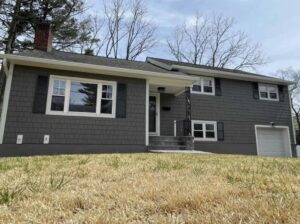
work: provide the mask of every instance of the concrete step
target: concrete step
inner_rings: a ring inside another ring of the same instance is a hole
[[[149,141],[149,144],[152,145],[193,145],[193,141],[163,141],[159,140],[155,141],[151,140],[153,141]]]
[[[193,141],[194,137],[190,137],[180,136],[176,137],[178,136],[149,136],[149,140],[150,142],[153,141],[162,141],[183,142]]]
[[[160,141],[151,141],[150,140],[149,145],[157,146],[155,145],[175,145],[173,146],[180,145],[178,146],[182,145],[184,146],[185,145],[192,145],[193,143],[186,142],[180,141],[162,141],[158,140]]]
[[[148,150],[193,150],[194,148],[193,146],[189,146],[175,145],[149,145],[148,148]]]

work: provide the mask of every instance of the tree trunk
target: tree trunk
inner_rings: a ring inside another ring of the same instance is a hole
[[[16,2],[13,11],[13,15],[8,32],[7,45],[6,43],[5,53],[12,53],[14,49],[15,45],[16,38],[17,26],[17,25],[19,21],[19,15],[21,4],[21,0],[16,0]]]

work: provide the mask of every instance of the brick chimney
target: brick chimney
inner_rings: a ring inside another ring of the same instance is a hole
[[[52,50],[52,35],[51,26],[49,22],[42,22],[38,24],[35,31],[35,39],[34,41],[35,45],[35,49],[36,49],[49,52]]]

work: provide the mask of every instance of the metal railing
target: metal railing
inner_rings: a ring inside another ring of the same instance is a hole
[[[184,120],[174,120],[174,134],[175,138],[177,136],[191,136],[191,121],[186,119]]]

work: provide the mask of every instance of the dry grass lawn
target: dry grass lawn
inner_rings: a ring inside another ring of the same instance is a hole
[[[131,154],[121,155],[108,155],[60,156],[17,158],[0,158],[0,223],[133,223],[300,223],[300,159],[277,159],[240,156],[208,155],[156,154]]]

